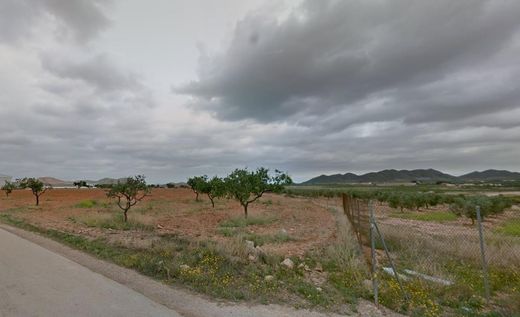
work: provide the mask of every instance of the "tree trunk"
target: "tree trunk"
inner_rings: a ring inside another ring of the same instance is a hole
[[[126,223],[128,219],[127,216],[128,209],[127,209],[125,210],[124,211],[124,222]]]
[[[39,195],[35,195],[36,199],[36,206],[39,206]]]
[[[200,193],[196,192],[196,201],[199,201],[199,194]]]
[[[248,204],[244,204],[246,205],[243,205],[245,214],[245,217],[247,220],[248,216]]]
[[[211,202],[213,210],[215,208],[214,199],[210,196],[208,195],[209,198]]]

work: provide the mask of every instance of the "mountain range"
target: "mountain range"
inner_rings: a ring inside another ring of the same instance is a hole
[[[513,180],[520,180],[520,173],[503,170],[490,169],[481,172],[477,171],[459,176],[455,176],[432,169],[399,170],[391,169],[388,169],[377,172],[372,172],[360,175],[352,173],[328,175],[322,175],[311,179],[302,183],[303,185],[324,184],[359,183],[389,183],[412,182],[416,181],[429,183],[434,182],[451,182],[455,183],[468,182],[496,181]]]
[[[50,185],[54,187],[74,187],[73,182],[74,181],[70,181],[62,180],[54,177],[47,176],[37,178],[44,183]],[[87,184],[92,185],[100,185],[115,184],[119,181],[123,182],[126,181],[126,178],[118,178],[120,179],[112,178],[104,178],[99,180],[86,180]],[[2,186],[6,180],[11,180],[12,178],[11,176],[0,174],[0,186]]]

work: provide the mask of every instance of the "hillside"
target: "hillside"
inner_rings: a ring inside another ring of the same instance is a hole
[[[517,172],[513,172],[505,170],[500,170],[491,169],[484,171],[480,172],[476,171],[460,176],[459,179],[466,181],[493,181],[514,180],[520,180],[520,173]]]
[[[59,179],[52,177],[47,176],[45,177],[39,177],[39,180],[46,184],[50,185],[54,187],[72,186],[72,182],[70,182]]]
[[[494,170],[492,169],[480,172],[473,172],[459,177],[444,173],[434,169],[397,170],[393,169],[389,169],[375,172],[358,175],[352,173],[328,175],[321,175],[302,183],[303,185],[324,184],[371,183],[414,182],[412,181],[426,182],[430,183],[439,181],[448,182],[487,181],[510,180],[520,180],[520,173],[501,170]]]

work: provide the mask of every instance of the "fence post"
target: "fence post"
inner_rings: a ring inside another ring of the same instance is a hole
[[[488,272],[487,263],[485,253],[484,239],[483,234],[482,225],[482,221],[480,209],[480,206],[476,206],[476,211],[478,226],[480,244],[481,258],[482,262],[483,278],[485,294],[486,299],[489,304],[490,296],[490,292]]]
[[[390,264],[395,278],[399,285],[401,291],[405,300],[409,299],[407,294],[404,289],[403,285],[397,271],[394,263],[391,257],[382,232],[380,231],[374,216],[374,218],[373,223],[383,245],[385,253]]]
[[[375,222],[372,201],[369,201],[370,223],[370,231],[371,249],[371,253],[372,275],[372,282],[374,297],[374,301],[376,305],[377,307],[379,303],[378,298],[378,291],[377,272],[377,268],[375,248]]]

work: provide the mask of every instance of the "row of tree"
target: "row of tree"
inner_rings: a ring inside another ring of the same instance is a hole
[[[460,216],[463,215],[471,219],[473,224],[477,218],[477,207],[480,208],[480,212],[482,219],[488,216],[501,213],[505,210],[512,207],[513,202],[510,198],[502,196],[503,195],[489,197],[481,195],[467,197],[463,196],[458,196],[454,197],[450,205],[450,211]]]
[[[231,198],[237,200],[243,208],[245,217],[248,218],[248,206],[261,197],[267,192],[279,193],[283,191],[286,186],[292,184],[292,179],[285,173],[275,169],[275,175],[270,175],[268,169],[263,168],[259,168],[253,172],[246,169],[237,169],[224,178],[220,178],[216,176],[210,179],[206,175],[189,178],[187,183],[194,192],[198,202],[200,193],[207,195],[211,202],[213,207],[215,206],[214,200],[218,198]]]
[[[316,197],[335,197],[347,194],[355,198],[366,200],[376,200],[381,203],[386,203],[392,208],[403,210],[421,210],[421,208],[428,208],[440,205],[448,205],[450,211],[459,216],[463,215],[469,218],[474,222],[476,218],[476,206],[480,207],[482,217],[501,213],[512,206],[513,202],[510,198],[500,195],[491,197],[482,195],[464,195],[442,194],[430,192],[397,191],[393,190],[337,190],[321,189],[316,190],[296,189],[287,189],[286,193],[294,195],[298,195]]]
[[[37,178],[24,178],[16,181],[17,182],[12,182],[6,181],[4,185],[1,188],[5,193],[7,197],[16,189],[27,189],[27,188],[31,190],[33,195],[35,196],[36,206],[38,206],[40,201],[40,196],[44,194],[48,190],[53,187],[49,185],[45,185],[42,181]]]
[[[258,168],[257,170],[251,171],[244,169],[237,169],[224,178],[214,177],[210,179],[205,175],[190,178],[187,183],[196,195],[196,200],[199,200],[199,194],[203,194],[207,195],[211,202],[213,207],[215,207],[215,199],[224,197],[235,199],[240,203],[244,210],[246,219],[248,215],[248,206],[261,197],[267,192],[279,193],[283,191],[285,186],[291,184],[292,180],[286,173],[276,170],[274,175],[270,175],[268,169],[264,168]],[[146,184],[145,176],[141,175],[137,175],[111,185],[107,190],[107,197],[115,199],[119,208],[123,211],[124,221],[126,222],[128,218],[127,213],[134,206],[150,193],[150,186]],[[36,178],[24,178],[14,183],[8,182],[0,189],[4,190],[8,197],[14,189],[24,189],[29,188],[35,197],[37,207],[39,204],[40,198],[51,186],[46,185],[40,180]],[[79,182],[76,186],[80,187],[87,185]]]

